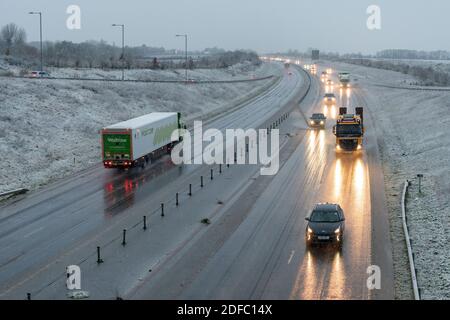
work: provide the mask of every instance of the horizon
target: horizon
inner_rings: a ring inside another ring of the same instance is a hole
[[[77,43],[93,40],[119,44],[121,40],[120,31],[112,27],[112,23],[123,23],[126,27],[125,37],[127,46],[134,47],[144,44],[151,47],[161,47],[179,50],[184,49],[184,42],[174,36],[178,33],[185,33],[189,35],[189,49],[193,51],[216,47],[228,50],[252,50],[259,53],[278,52],[285,52],[291,49],[303,52],[310,48],[316,48],[324,52],[328,52],[373,54],[379,51],[391,48],[403,48],[407,50],[440,51],[450,51],[450,45],[445,45],[439,40],[446,36],[446,29],[450,26],[445,13],[450,10],[450,3],[442,0],[436,0],[440,9],[437,13],[425,2],[400,0],[394,3],[386,0],[379,0],[377,4],[381,10],[381,30],[369,30],[366,25],[369,15],[366,11],[373,1],[349,0],[345,4],[327,0],[319,0],[315,4],[290,0],[283,0],[278,2],[249,0],[236,6],[236,1],[208,0],[198,0],[193,2],[170,0],[163,3],[150,3],[136,0],[135,5],[124,3],[100,0],[93,3],[86,0],[79,0],[75,4],[81,8],[81,30],[69,30],[66,26],[66,21],[70,15],[66,13],[67,7],[75,3],[67,0],[60,1],[56,4],[50,0],[24,0],[19,3],[5,0],[0,5],[0,14],[1,26],[12,22],[25,29],[29,42],[39,41],[38,18],[28,15],[29,11],[43,11],[43,37],[45,41],[69,41]]]

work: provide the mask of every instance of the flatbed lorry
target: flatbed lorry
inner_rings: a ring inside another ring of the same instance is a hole
[[[177,129],[182,129],[181,114],[174,112],[155,112],[125,121],[106,127],[101,130],[101,139],[103,164],[105,168],[127,168],[139,166],[144,167],[146,163],[164,154],[170,153],[174,146],[182,140],[177,130],[174,141],[171,134]]]

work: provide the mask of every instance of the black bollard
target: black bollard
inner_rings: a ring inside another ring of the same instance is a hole
[[[192,184],[189,184],[189,191],[188,195],[191,196],[192,196]]]
[[[101,260],[101,253],[100,248],[101,247],[97,246],[97,263],[99,264],[104,262],[102,258]]]
[[[126,229],[123,229],[123,234],[122,245],[125,246],[126,244]]]
[[[164,203],[161,203],[161,216],[164,217]]]
[[[177,191],[176,196],[176,206],[179,206],[179,195]]]
[[[146,216],[143,216],[143,230],[146,230],[147,229],[147,225]]]

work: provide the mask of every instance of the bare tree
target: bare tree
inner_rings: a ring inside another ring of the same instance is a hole
[[[5,55],[9,56],[12,45],[18,31],[18,27],[17,25],[13,23],[9,23],[3,27],[2,28],[0,32],[3,41],[4,41],[6,45]]]
[[[27,37],[26,32],[23,28],[18,28],[20,29],[17,29],[16,33],[13,39],[15,45],[23,46],[26,42]]]

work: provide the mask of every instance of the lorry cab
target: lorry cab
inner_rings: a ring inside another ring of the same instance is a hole
[[[344,107],[339,109],[339,114],[336,125],[333,128],[333,133],[336,137],[336,147],[338,151],[346,151],[350,152],[354,151],[358,151],[362,149],[364,133],[365,131],[363,123],[363,108],[356,108],[355,114],[347,114],[347,108]]]

